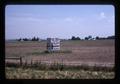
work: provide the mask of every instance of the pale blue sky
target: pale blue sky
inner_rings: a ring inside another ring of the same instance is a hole
[[[22,38],[31,38],[35,36],[43,39],[49,37],[53,37],[64,38],[68,39],[72,37],[73,36],[78,36],[81,38],[83,38],[89,35],[91,35],[94,37],[99,36],[101,37],[113,35],[115,34],[115,11],[114,6],[110,5],[7,5],[5,11],[5,38],[8,39],[17,39],[21,37]]]

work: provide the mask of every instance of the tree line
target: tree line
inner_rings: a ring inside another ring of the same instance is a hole
[[[83,39],[81,39],[81,38],[77,36],[78,37],[72,36],[71,39],[68,40],[102,40],[111,39],[115,39],[115,36],[102,37],[97,36],[94,38],[90,35],[88,36]],[[31,38],[20,38],[16,40],[18,41],[37,41],[41,40],[37,37],[32,37],[34,38],[29,39]]]
[[[83,39],[82,39],[79,37],[71,36],[73,37],[69,40],[102,40],[111,39],[115,39],[115,36],[102,37],[97,36],[94,38],[90,35],[88,36]]]
[[[37,37],[33,37],[32,39],[28,38],[20,38],[16,40],[20,41],[39,41],[39,38]]]

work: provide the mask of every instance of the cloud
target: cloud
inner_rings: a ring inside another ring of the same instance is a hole
[[[68,17],[68,18],[63,19],[68,22],[72,22],[73,20],[73,19]]]
[[[106,14],[103,12],[99,12],[101,13],[97,14],[97,19],[99,20],[103,20],[108,19],[108,15],[107,17]]]
[[[105,13],[103,12],[100,13],[100,18],[102,19],[106,18]]]

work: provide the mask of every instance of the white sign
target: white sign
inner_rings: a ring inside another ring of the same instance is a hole
[[[56,38],[47,38],[47,50],[50,51],[56,51],[60,50],[60,39]]]

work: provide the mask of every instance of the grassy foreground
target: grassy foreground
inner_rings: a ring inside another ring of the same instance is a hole
[[[52,70],[41,70],[33,68],[19,68],[21,67],[17,68],[11,67],[7,67],[5,68],[6,74],[6,79],[113,79],[115,75],[116,74],[112,71],[98,71],[82,70],[83,69],[79,70],[65,70],[59,71],[61,70],[54,70],[56,71]]]

